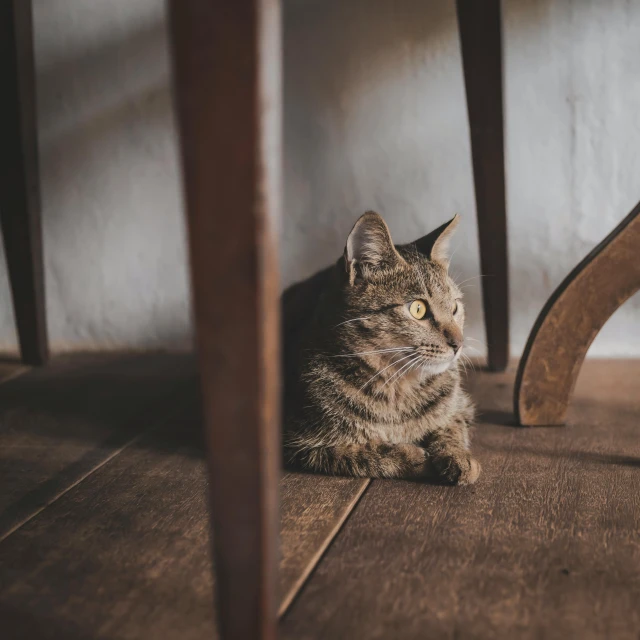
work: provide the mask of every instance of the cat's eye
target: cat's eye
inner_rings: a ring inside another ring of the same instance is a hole
[[[427,309],[426,304],[423,300],[414,300],[411,304],[409,308],[410,313],[414,318],[419,320],[424,318]]]
[[[459,305],[458,301],[456,301],[454,302],[453,311],[453,315],[456,315],[459,309]]]

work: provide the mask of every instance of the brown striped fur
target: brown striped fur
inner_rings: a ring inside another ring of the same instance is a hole
[[[285,417],[284,446],[285,460],[290,466],[331,474],[373,477],[431,478],[451,483],[468,484],[476,481],[481,466],[471,457],[469,431],[474,415],[472,404],[460,384],[459,357],[461,353],[464,317],[461,291],[448,275],[447,244],[458,217],[411,245],[394,246],[384,220],[377,214],[369,211],[357,221],[347,241],[344,255],[336,264],[307,281],[291,287],[284,295],[285,367]],[[424,300],[428,306],[424,319],[413,318],[408,308],[413,300]]]

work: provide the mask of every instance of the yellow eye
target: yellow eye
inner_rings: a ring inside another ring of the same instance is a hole
[[[409,310],[412,316],[418,320],[423,319],[426,313],[426,303],[421,300],[415,300],[410,304]]]

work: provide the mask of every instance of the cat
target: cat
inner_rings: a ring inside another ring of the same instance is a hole
[[[462,292],[448,274],[448,244],[458,221],[458,215],[415,243],[395,247],[384,219],[376,212],[367,212],[358,219],[348,237],[343,256],[332,266],[306,281],[292,286],[283,295],[285,374],[283,447],[286,467],[316,472],[361,477],[429,479],[451,484],[474,484],[480,473],[480,465],[470,454],[470,429],[475,415],[472,402],[461,386],[459,369],[465,316]]]

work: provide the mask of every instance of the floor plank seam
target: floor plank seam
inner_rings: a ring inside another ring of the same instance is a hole
[[[141,439],[159,429],[178,416],[183,409],[182,405],[181,407],[163,418],[149,428],[145,429],[106,456],[105,458],[77,478],[62,490],[53,495],[41,506],[36,509],[28,516],[0,535],[0,544],[25,525],[39,515],[67,493],[105,465]],[[145,414],[149,407],[145,407],[136,415],[134,419],[138,419]],[[171,397],[174,400],[178,398],[180,394]]]
[[[114,451],[94,467],[88,471],[55,495],[49,500],[26,518],[7,531],[4,535],[0,536],[0,544],[27,523],[44,511],[48,507],[99,469],[123,451],[140,439],[144,435],[155,429],[156,427],[150,429],[139,434],[118,449]]]
[[[20,365],[12,372],[5,376],[0,379],[0,384],[6,383],[17,378],[30,371],[32,367],[25,365]]]
[[[366,479],[361,488],[346,509],[342,517],[338,520],[330,533],[325,539],[323,543],[317,550],[305,569],[295,583],[290,589],[288,593],[283,596],[278,612],[278,617],[283,618],[292,605],[306,583],[311,577],[315,569],[329,549],[336,538],[347,522],[351,514],[356,508],[368,488],[371,484],[371,479]]]

